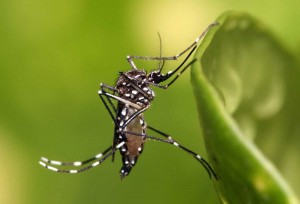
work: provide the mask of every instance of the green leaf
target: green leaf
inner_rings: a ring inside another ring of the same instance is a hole
[[[197,61],[192,65],[191,76],[206,147],[210,161],[220,179],[213,182],[222,203],[298,203],[298,200],[286,182],[272,163],[255,143],[262,138],[269,138],[272,145],[272,137],[266,137],[268,130],[279,138],[286,138],[286,126],[281,127],[278,123],[278,118],[286,117],[284,124],[290,123],[288,114],[282,112],[288,112],[286,106],[291,99],[288,89],[290,80],[297,80],[287,78],[294,72],[295,64],[291,56],[280,46],[276,40],[264,26],[247,14],[232,12],[227,12],[217,20],[221,25],[213,27],[205,37],[196,52],[195,57]],[[276,139],[282,142],[284,139]]]

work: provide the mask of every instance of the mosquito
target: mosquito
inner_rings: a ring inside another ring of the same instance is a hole
[[[135,56],[127,56],[127,60],[131,67],[131,70],[124,72],[120,72],[115,86],[111,86],[106,84],[101,83],[98,93],[104,105],[112,119],[115,125],[112,145],[103,152],[83,161],[67,162],[52,160],[42,157],[39,163],[46,168],[53,171],[63,173],[80,173],[90,169],[99,165],[111,156],[113,161],[115,152],[119,149],[122,159],[123,166],[120,171],[121,180],[129,175],[130,171],[136,164],[139,157],[143,150],[146,140],[150,139],[173,145],[183,150],[195,158],[205,169],[208,173],[210,178],[212,176],[217,180],[217,175],[207,161],[198,154],[180,144],[169,135],[153,127],[146,124],[143,113],[150,107],[151,103],[155,99],[155,94],[151,87],[166,89],[172,85],[178,78],[195,60],[187,61],[198,46],[198,43],[212,27],[218,25],[216,22],[209,25],[199,37],[189,46],[183,51],[176,55],[167,57],[157,57]],[[148,73],[142,69],[138,69],[133,60],[135,59],[160,61],[157,69]],[[162,71],[165,61],[172,60],[176,60],[186,53],[187,55],[183,61],[172,71],[162,74]],[[69,170],[53,167],[56,166],[67,166],[80,167]],[[156,137],[146,134],[147,129],[151,130],[162,137]],[[163,86],[161,83],[169,79],[171,80]],[[115,100],[117,103],[115,106]]]

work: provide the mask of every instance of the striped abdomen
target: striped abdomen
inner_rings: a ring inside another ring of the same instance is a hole
[[[132,120],[127,124],[126,123],[132,114],[134,114],[137,110],[137,109],[130,107],[126,104],[122,104],[118,104],[118,108],[117,125],[118,123],[120,128],[116,127],[115,138],[115,142],[118,144],[124,141],[126,143],[120,148],[120,152],[122,156],[123,167],[121,169],[120,173],[122,178],[128,175],[132,167],[136,164],[138,157],[142,152],[146,137],[141,136],[141,134],[145,135],[146,125],[144,121],[143,114],[140,114]],[[134,133],[136,134],[129,134]]]

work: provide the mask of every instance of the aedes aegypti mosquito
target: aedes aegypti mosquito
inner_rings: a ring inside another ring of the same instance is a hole
[[[177,55],[168,57],[161,57],[127,56],[127,60],[132,68],[130,71],[120,72],[115,86],[111,86],[101,83],[98,93],[105,107],[109,113],[115,125],[114,134],[112,145],[103,152],[83,161],[68,162],[64,162],[52,160],[42,157],[39,163],[44,167],[55,172],[68,173],[79,173],[100,165],[104,161],[111,156],[114,161],[114,153],[119,149],[122,159],[123,164],[120,173],[122,179],[127,176],[135,165],[139,156],[142,152],[146,139],[151,139],[176,146],[193,156],[196,160],[200,162],[208,173],[210,177],[213,175],[215,179],[218,179],[216,174],[208,162],[199,155],[178,143],[169,135],[153,127],[146,124],[143,114],[150,106],[155,96],[154,92],[150,86],[166,89],[175,82],[178,77],[196,60],[193,60],[186,64],[187,61],[198,46],[199,40],[214,26],[219,23],[211,23],[206,29],[191,45]],[[137,68],[132,59],[151,60],[158,60],[160,64],[157,70],[152,71],[148,74],[143,70]],[[176,60],[181,56],[188,52],[187,56],[177,68],[165,74],[161,74],[165,60]],[[56,168],[50,165],[65,166],[79,166],[88,165],[82,168],[69,170]],[[164,139],[146,135],[147,128],[161,135]],[[165,85],[161,85],[161,83],[171,78],[176,72],[177,74],[170,82]],[[113,100],[117,101],[117,106],[114,105]]]

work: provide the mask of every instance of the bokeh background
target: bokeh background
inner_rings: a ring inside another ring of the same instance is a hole
[[[296,0],[240,1],[193,0],[181,1],[162,0],[144,1],[132,1],[34,0],[5,0],[0,2],[0,182],[0,203],[16,204],[23,203],[33,204],[38,203],[196,203],[218,203],[213,186],[203,168],[188,155],[172,146],[151,141],[146,144],[145,150],[128,178],[121,182],[119,176],[121,164],[119,154],[114,163],[107,161],[102,165],[87,172],[75,175],[59,174],[46,170],[37,164],[41,155],[60,160],[82,160],[102,151],[112,143],[113,124],[97,94],[100,81],[113,85],[120,71],[131,69],[125,58],[127,54],[147,56],[159,55],[160,46],[157,31],[162,36],[163,55],[174,55],[185,48],[212,22],[223,12],[229,10],[239,10],[248,12],[263,21],[292,53],[300,53],[300,11],[300,2]],[[169,90],[156,90],[157,98],[145,115],[148,124],[173,135],[178,141],[206,157],[188,73],[185,73]],[[137,65],[149,71],[157,67],[157,63],[144,62],[138,61]],[[177,63],[168,63],[165,70],[172,69]]]

